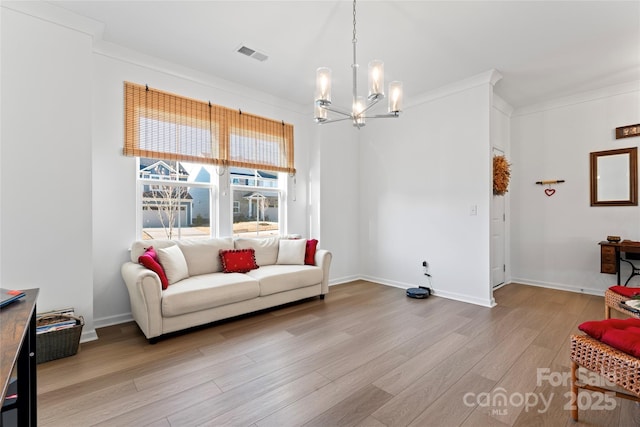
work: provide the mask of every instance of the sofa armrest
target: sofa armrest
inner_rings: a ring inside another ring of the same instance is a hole
[[[131,262],[126,262],[121,268],[121,273],[129,293],[132,313],[134,319],[148,339],[162,335],[162,314],[161,310],[162,292],[162,288],[159,276],[154,272],[139,264]]]
[[[316,265],[322,269],[323,273],[323,277],[321,287],[321,294],[324,295],[328,293],[328,286],[330,266],[332,259],[332,253],[327,250],[319,249],[316,252],[314,260]]]

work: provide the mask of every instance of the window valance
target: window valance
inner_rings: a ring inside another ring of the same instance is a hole
[[[226,166],[232,166],[291,173],[295,173],[294,158],[293,125],[189,98],[165,92],[125,81],[124,86],[125,122],[125,138],[123,151],[125,155],[168,160],[175,160]]]

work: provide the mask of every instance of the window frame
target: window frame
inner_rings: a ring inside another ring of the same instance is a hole
[[[145,207],[143,194],[145,190],[145,186],[167,185],[171,187],[204,188],[209,190],[209,235],[203,238],[213,238],[218,237],[218,210],[220,205],[219,194],[219,183],[217,179],[218,175],[214,170],[209,170],[210,179],[208,183],[184,180],[175,180],[151,178],[144,178],[140,177],[141,173],[140,164],[140,157],[136,157],[136,240],[144,240],[144,226],[143,224]],[[176,227],[178,231],[177,237],[175,237],[171,240],[196,240],[204,237],[197,237],[193,239],[186,239],[182,237],[182,227]],[[197,164],[202,167],[213,169],[211,165]],[[184,208],[180,205],[180,212]],[[193,163],[191,162],[182,162],[185,163]]]
[[[236,236],[233,230],[234,220],[234,205],[236,202],[233,198],[234,191],[259,192],[268,192],[277,194],[278,212],[278,235],[287,235],[287,211],[286,207],[287,193],[286,183],[288,174],[280,172],[273,172],[278,175],[277,179],[259,178],[257,176],[259,169],[241,168],[251,170],[254,172],[253,178],[249,177],[244,179],[257,181],[262,180],[269,182],[276,182],[277,186],[242,185],[233,183],[235,176],[229,170],[229,176],[228,181],[229,185],[230,225],[231,237],[260,238],[271,236],[268,234],[257,234],[252,236],[248,235]]]

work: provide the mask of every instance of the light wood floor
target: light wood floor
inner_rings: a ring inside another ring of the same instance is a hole
[[[571,422],[568,409],[569,337],[582,321],[603,318],[604,298],[513,284],[494,292],[498,305],[491,309],[435,297],[424,300],[407,299],[403,290],[362,281],[332,287],[325,300],[314,299],[286,307],[230,321],[169,338],[150,346],[134,323],[129,323],[98,330],[99,340],[81,345],[81,351],[75,356],[38,365],[38,417],[40,426],[227,426],[407,426],[639,426],[640,410],[636,403],[616,398],[613,410],[580,410],[581,423]],[[582,399],[607,408],[606,402],[588,395]],[[506,406],[492,400],[503,395],[509,400]],[[539,404],[528,408],[523,399],[533,404],[535,395]],[[538,378],[543,369],[551,380]]]

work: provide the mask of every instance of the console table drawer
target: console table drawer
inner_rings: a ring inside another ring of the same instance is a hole
[[[600,245],[601,249],[601,273],[613,274],[617,274],[616,259],[616,247],[601,243]]]

